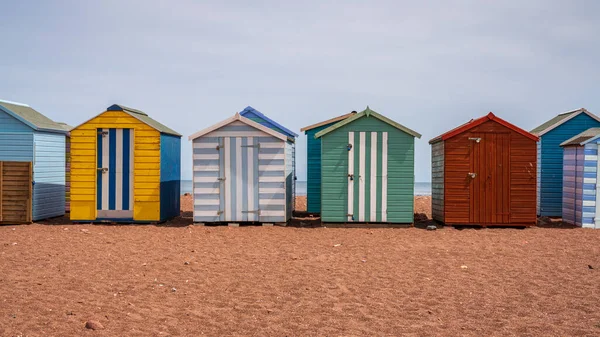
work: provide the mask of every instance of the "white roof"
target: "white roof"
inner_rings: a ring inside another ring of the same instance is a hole
[[[287,140],[287,136],[272,129],[262,125],[247,118],[242,116],[238,112],[235,115],[220,122],[212,126],[197,132],[189,136],[187,139],[191,141],[205,135],[222,127],[236,121],[239,121],[257,129],[265,133],[282,140],[285,141]]]

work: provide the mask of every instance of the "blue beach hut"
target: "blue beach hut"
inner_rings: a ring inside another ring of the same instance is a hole
[[[597,188],[600,169],[600,162],[598,159],[598,155],[600,144],[600,128],[591,128],[559,144],[564,148],[563,156],[562,221],[586,228],[593,228],[600,229],[600,189]]]
[[[560,144],[570,138],[592,127],[600,127],[600,118],[583,108],[563,113],[562,113],[533,129],[531,132],[539,137],[539,141],[537,147],[537,180],[537,214],[540,216],[559,217],[562,215],[563,151]]]
[[[68,130],[65,126],[53,121],[26,104],[0,100],[0,222],[11,223],[25,223],[52,217],[65,215],[65,143]]]

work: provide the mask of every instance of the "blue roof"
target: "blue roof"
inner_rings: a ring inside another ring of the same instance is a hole
[[[251,119],[258,123],[275,130],[282,133],[291,138],[295,138],[299,135],[295,133],[276,122],[250,106],[249,106],[239,113],[242,116]],[[251,117],[257,117],[258,120],[254,119]]]

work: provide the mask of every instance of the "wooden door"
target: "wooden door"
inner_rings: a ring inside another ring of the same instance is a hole
[[[32,220],[32,162],[8,162],[0,162],[0,223],[7,223],[16,224],[23,223],[30,223]]]
[[[108,129],[98,129],[97,142],[97,205],[98,219],[122,219],[133,220],[133,179],[134,133],[132,129],[120,129],[110,128]]]
[[[510,133],[474,133],[469,135],[470,159],[470,171],[467,176],[470,181],[470,223],[483,225],[510,223]]]

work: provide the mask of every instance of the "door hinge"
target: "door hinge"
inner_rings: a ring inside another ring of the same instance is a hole
[[[255,213],[260,214],[260,208],[259,210],[249,211],[242,211],[242,213]]]
[[[107,131],[98,131],[98,134],[100,134],[104,137],[105,137],[107,136],[109,132]]]
[[[224,213],[224,211],[223,210],[219,210],[218,212],[217,210],[217,215],[220,215]]]
[[[243,145],[240,147],[247,147],[260,148],[260,144],[255,144],[257,145]]]
[[[227,179],[224,177],[220,177],[216,179],[219,181],[224,181]]]
[[[476,143],[480,143],[481,139],[480,137],[469,137],[468,139],[471,141],[475,141]]]

